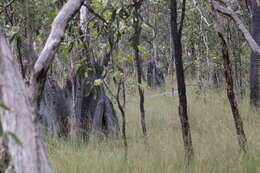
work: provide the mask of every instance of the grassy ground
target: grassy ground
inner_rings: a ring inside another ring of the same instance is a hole
[[[185,167],[183,145],[178,114],[178,102],[177,95],[173,97],[160,95],[159,94],[170,90],[168,89],[156,91],[146,91],[145,107],[148,130],[148,135],[149,147],[145,147],[143,141],[139,119],[138,104],[138,98],[134,93],[128,94],[127,103],[127,135],[129,146],[128,160],[124,161],[124,152],[121,140],[111,141],[104,141],[98,145],[81,143],[77,144],[67,141],[52,139],[47,139],[46,144],[50,159],[56,173],[161,173],[180,173],[184,172],[201,173],[255,173],[260,172],[260,114],[255,112],[250,111],[247,99],[241,100],[239,104],[240,111],[243,118],[245,131],[248,140],[249,148],[248,154],[244,154],[239,151],[237,140],[235,133],[234,124],[228,101],[224,91],[208,91],[205,100],[203,94],[198,95],[193,87],[188,87],[189,113],[195,157],[194,161],[189,168]],[[119,112],[118,117],[121,119]]]

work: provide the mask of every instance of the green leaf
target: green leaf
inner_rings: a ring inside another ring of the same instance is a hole
[[[1,121],[0,124],[0,136],[1,138],[4,134],[4,132],[3,127]]]
[[[94,81],[94,86],[100,86],[102,84],[102,80],[101,79],[97,79],[95,80]]]
[[[9,41],[10,41],[10,44],[11,42],[12,44],[13,40],[17,39],[21,39],[19,38],[21,37],[19,32],[15,32],[17,33],[14,33],[11,37]]]
[[[122,80],[123,76],[123,73],[119,71],[116,71],[116,73],[115,71],[113,75],[116,80],[117,81],[118,81]]]
[[[8,132],[5,134],[11,136],[14,141],[15,141],[17,145],[23,146],[21,141],[20,140],[15,134],[11,132]]]
[[[0,104],[0,107],[4,109],[9,111],[10,110],[11,110],[9,107],[3,104]]]

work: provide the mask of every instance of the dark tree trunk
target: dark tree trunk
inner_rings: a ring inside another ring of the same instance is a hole
[[[69,128],[69,124],[68,119],[71,114],[71,104],[66,98],[65,92],[59,86],[55,81],[49,78],[47,78],[44,89],[43,94],[42,100],[41,101],[38,119],[41,123],[42,124],[44,129],[42,130],[45,132],[49,135],[61,137],[67,137]]]
[[[183,24],[185,15],[185,5],[186,1],[184,0],[183,0],[182,5],[182,12],[180,24],[179,28],[178,29],[177,12],[177,4],[176,0],[171,0],[170,4],[171,16],[171,29],[173,44],[174,52],[174,56],[173,60],[175,60],[176,75],[177,81],[179,100],[179,114],[181,123],[183,139],[184,142],[185,156],[188,162],[192,159],[193,155],[193,150],[192,141],[189,122],[187,110],[187,104],[186,89],[184,75],[182,56],[182,45],[181,41],[182,29]]]
[[[196,62],[197,58],[196,53],[195,45],[194,41],[192,41],[191,50],[191,60],[193,64],[191,66],[191,75],[192,79],[196,79]]]
[[[232,69],[229,56],[227,43],[226,42],[224,39],[223,35],[222,35],[219,33],[222,43],[222,53],[224,65],[224,70],[227,86],[227,94],[231,107],[235,123],[236,131],[238,137],[238,141],[241,148],[241,149],[245,150],[247,145],[247,142],[245,134],[243,128],[243,124],[239,111],[237,103],[236,98],[234,91],[234,88],[232,76]]]
[[[250,78],[249,76],[250,84],[250,101],[251,105],[256,106],[260,106],[260,99],[259,80],[259,73],[258,75],[260,60],[260,56],[256,53],[252,51],[251,53],[250,64]],[[251,0],[252,17],[251,18],[251,34],[254,39],[257,43],[259,46],[260,42],[260,30],[259,32],[260,24],[260,7],[258,7],[256,0]]]
[[[79,72],[75,73],[77,74],[72,74],[71,81],[71,93],[72,105],[70,121],[70,134],[71,138],[75,140],[80,139],[83,137],[84,128],[82,125],[81,117],[83,97],[84,78],[83,74]]]
[[[60,137],[67,137],[70,129],[70,136],[72,132],[72,138],[76,140],[81,139],[87,140],[90,135],[97,137],[107,137],[116,138],[119,134],[119,128],[117,116],[112,103],[110,99],[106,96],[104,88],[102,84],[99,86],[94,86],[93,82],[97,78],[90,79],[78,80],[80,81],[76,86],[80,84],[82,88],[77,91],[73,91],[72,87],[74,80],[69,79],[64,89],[61,89],[56,83],[56,82],[48,78],[46,82],[40,107],[39,116],[42,123],[48,134]],[[73,117],[73,122],[69,122]],[[80,97],[78,93],[81,93]]]
[[[125,158],[127,158],[128,150],[128,146],[126,134],[126,123],[125,108],[124,104],[123,102],[123,106],[120,100],[120,94],[121,86],[125,87],[124,86],[124,82],[123,81],[119,81],[118,86],[116,98],[117,104],[119,109],[121,113],[122,119],[122,136],[124,144],[125,156]]]
[[[97,99],[94,99],[95,103],[95,109],[92,115],[91,134],[97,137],[101,137],[104,135],[109,137],[114,138],[118,137],[119,133],[119,129],[118,122],[113,105],[111,101],[105,94],[105,90],[104,90],[103,86],[101,86],[97,88],[99,92],[98,95]]]
[[[140,108],[141,120],[141,125],[143,134],[145,138],[145,143],[147,143],[147,131],[145,119],[144,99],[144,91],[141,85],[142,85],[142,73],[141,58],[139,54],[139,49],[138,47],[140,43],[141,28],[140,24],[139,11],[140,6],[141,8],[142,3],[139,3],[143,1],[136,2],[138,1],[134,0],[135,5],[134,9],[134,13],[133,26],[135,32],[134,35],[132,44],[133,46],[137,72],[138,85],[138,89],[140,101],[139,108]]]
[[[247,140],[244,132],[242,119],[240,115],[236,98],[234,91],[234,87],[232,73],[232,69],[229,54],[229,48],[226,40],[223,33],[223,30],[220,25],[220,20],[215,8],[214,9],[214,5],[211,6],[213,7],[214,23],[215,29],[221,41],[222,49],[222,53],[224,69],[224,73],[226,81],[227,87],[227,94],[231,107],[235,123],[236,133],[238,138],[238,142],[241,149],[241,150],[245,151],[247,147]]]

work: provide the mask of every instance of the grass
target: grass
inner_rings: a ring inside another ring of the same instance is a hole
[[[229,104],[224,91],[207,91],[206,100],[202,94],[198,95],[193,87],[189,87],[187,90],[189,104],[188,105],[195,158],[190,167],[185,167],[184,160],[183,142],[181,135],[180,123],[178,115],[178,100],[177,95],[173,97],[160,95],[158,94],[170,89],[154,91],[147,90],[145,101],[146,118],[148,129],[148,138],[149,146],[145,148],[142,136],[140,122],[138,106],[138,96],[134,93],[128,93],[126,114],[127,118],[127,135],[129,146],[128,160],[124,160],[124,152],[122,140],[108,140],[98,144],[91,143],[87,144],[81,143],[74,143],[68,140],[46,139],[46,145],[50,160],[56,173],[169,173],[180,173],[184,172],[197,173],[255,173],[260,172],[260,114],[249,110],[248,99],[240,100],[239,105],[240,110],[244,123],[245,132],[247,136],[249,149],[247,154],[243,154],[239,149],[232,116]],[[118,113],[119,119],[121,120],[120,114]]]

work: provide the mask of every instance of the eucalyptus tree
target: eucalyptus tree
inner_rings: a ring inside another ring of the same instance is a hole
[[[248,43],[251,49],[250,68],[249,82],[250,84],[250,101],[251,105],[258,106],[259,102],[259,56],[260,52],[259,45],[259,32],[257,28],[258,28],[259,24],[259,17],[260,11],[259,4],[256,3],[258,2],[253,0],[251,1],[244,1],[248,3],[244,3],[241,1],[234,1],[240,3],[236,3],[229,1],[220,0],[224,6],[222,6],[216,3],[214,3],[217,11],[231,18],[236,24],[243,35],[245,39]],[[249,32],[245,24],[238,14],[236,14],[234,10],[234,6],[236,9],[240,9],[245,7],[245,9],[249,9],[250,12],[251,10],[251,32]]]
[[[83,0],[68,0],[53,21],[51,31],[43,49],[33,67],[31,72],[30,79],[26,85],[21,78],[21,76],[15,67],[16,61],[10,50],[6,41],[2,29],[1,32],[0,49],[1,79],[0,77],[1,91],[0,100],[2,104],[4,104],[13,110],[9,112],[5,110],[1,119],[4,125],[4,130],[9,131],[17,135],[17,137],[21,140],[23,147],[15,145],[13,139],[8,139],[7,144],[7,149],[11,156],[10,161],[15,172],[24,172],[47,173],[52,172],[50,165],[49,165],[45,151],[39,135],[38,128],[36,121],[36,116],[39,109],[42,93],[46,79],[46,76],[54,57],[54,55],[62,40],[67,24],[81,7]],[[16,80],[12,79],[16,77]]]
[[[159,12],[163,10],[163,6],[159,4],[159,1],[152,1],[148,0],[150,1],[145,1],[145,5],[143,18],[144,24],[147,27],[143,27],[147,33],[146,32],[147,35],[145,41],[147,41],[149,45],[149,50],[152,52],[150,57],[148,61],[147,76],[147,82],[149,87],[154,88],[162,87],[165,83],[164,75],[162,71],[159,66],[159,51],[160,51],[158,43],[159,43],[159,24],[162,22],[158,19],[161,19],[160,16]],[[149,32],[151,29],[153,34],[147,34]],[[159,15],[154,15],[154,14],[158,14]]]
[[[17,172],[30,172],[32,171],[38,173],[51,173],[52,171],[47,159],[47,156],[43,146],[43,144],[39,136],[37,124],[35,122],[35,118],[36,116],[33,108],[28,96],[30,94],[23,81],[22,76],[17,69],[18,69],[18,64],[15,58],[12,54],[4,35],[3,31],[1,31],[0,36],[0,67],[1,71],[0,80],[0,103],[8,106],[11,110],[6,110],[0,111],[1,115],[1,121],[3,124],[3,128],[5,131],[9,131],[13,133],[18,137],[21,142],[22,146],[17,144],[13,139],[9,137],[6,143],[8,144],[4,148],[9,156],[7,164],[11,164],[7,166],[11,170],[13,169]]]
[[[145,119],[144,99],[144,90],[142,87],[142,68],[141,61],[139,53],[140,37],[142,28],[141,25],[139,10],[143,2],[143,0],[138,0],[140,1],[134,0],[133,18],[133,22],[134,34],[132,40],[132,44],[134,52],[135,59],[137,72],[138,88],[139,95],[140,101],[139,105],[141,117],[141,125],[143,134],[145,139],[145,143],[147,143],[147,131]]]
[[[247,139],[244,131],[242,118],[241,117],[238,106],[235,93],[234,92],[234,84],[233,80],[231,63],[230,59],[229,46],[222,27],[220,21],[220,17],[217,12],[217,10],[220,6],[212,1],[212,8],[214,19],[214,26],[217,33],[220,39],[222,47],[221,49],[223,60],[224,72],[227,85],[227,94],[230,104],[233,115],[233,117],[235,124],[236,132],[238,140],[239,145],[241,149],[242,150],[246,151],[247,147]]]
[[[183,0],[181,4],[181,14],[178,19],[177,7],[177,3],[178,4],[176,0],[171,0],[170,3],[170,13],[171,17],[170,21],[171,25],[171,31],[173,43],[173,47],[174,57],[175,62],[176,74],[178,90],[179,100],[179,115],[182,129],[182,133],[184,145],[185,154],[185,158],[188,162],[192,160],[193,156],[193,150],[191,134],[188,116],[187,105],[186,87],[185,82],[183,65],[182,52],[182,32],[185,15],[186,5],[186,0]]]

